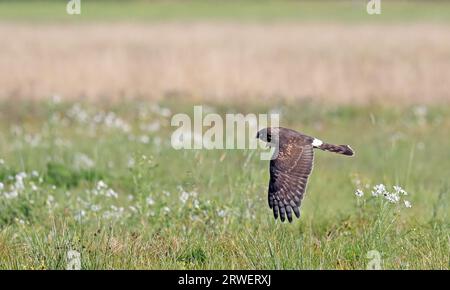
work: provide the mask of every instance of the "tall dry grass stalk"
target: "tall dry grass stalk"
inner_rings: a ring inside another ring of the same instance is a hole
[[[321,24],[232,24],[223,23],[159,24],[86,24],[82,25],[56,24],[16,24],[2,23],[0,27],[0,97],[41,98],[56,94],[69,98],[83,97],[92,98],[104,97],[108,98],[129,97],[158,98],[175,93],[185,98],[228,100],[251,98],[255,99],[281,97],[291,99],[311,98],[342,103],[378,100],[406,102],[450,102],[450,29],[449,25],[413,24],[366,25],[348,24],[331,25]]]

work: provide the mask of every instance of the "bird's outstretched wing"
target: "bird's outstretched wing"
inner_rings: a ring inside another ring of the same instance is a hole
[[[282,222],[284,222],[286,217],[292,223],[292,211],[298,219],[300,216],[300,205],[306,189],[308,178],[312,170],[314,154],[312,145],[307,142],[299,142],[296,138],[280,145],[278,156],[270,162],[270,180],[268,192],[268,199],[269,205],[273,210],[275,220],[279,215]]]

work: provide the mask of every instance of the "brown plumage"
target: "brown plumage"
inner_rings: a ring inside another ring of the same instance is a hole
[[[268,202],[276,220],[279,216],[282,223],[287,218],[291,223],[293,218],[293,214],[300,219],[300,207],[306,188],[308,179],[313,167],[314,154],[313,149],[318,148],[322,150],[341,154],[349,156],[353,156],[355,152],[347,145],[335,145],[324,143],[318,139],[305,135],[290,129],[280,127],[264,128],[258,132],[257,137],[271,146],[278,146],[278,151],[275,151],[270,164],[270,177],[268,193]]]

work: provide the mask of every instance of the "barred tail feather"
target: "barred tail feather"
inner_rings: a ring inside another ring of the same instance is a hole
[[[349,145],[336,145],[324,143],[319,146],[316,147],[322,150],[332,152],[349,156],[353,156],[354,155],[354,151],[352,149]]]

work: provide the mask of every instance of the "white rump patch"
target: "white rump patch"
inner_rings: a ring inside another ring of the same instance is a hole
[[[315,138],[312,143],[313,147],[319,147],[324,143],[320,140]]]
[[[350,156],[354,156],[355,153],[354,152],[353,147],[352,149],[349,145],[345,145],[352,151],[352,155]]]

